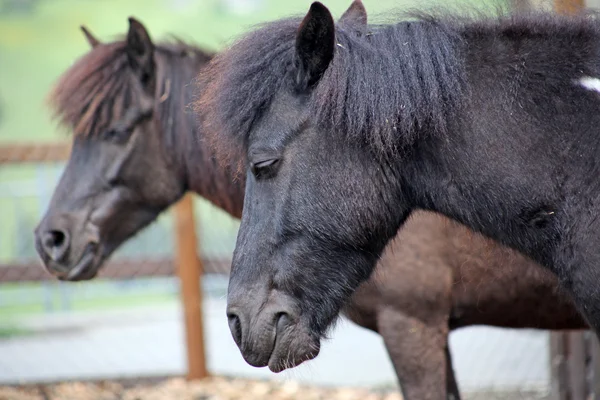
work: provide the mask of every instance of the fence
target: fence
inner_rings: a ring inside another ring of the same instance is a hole
[[[551,335],[551,343],[552,395],[552,400],[587,400],[600,398],[600,346],[597,336],[592,332],[588,331],[576,332],[556,332]]]

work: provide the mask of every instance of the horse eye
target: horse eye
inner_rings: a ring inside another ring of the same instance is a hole
[[[131,131],[128,129],[118,129],[114,128],[106,131],[103,136],[104,140],[120,143],[121,143],[127,140]]]
[[[111,188],[118,186],[120,186],[123,182],[121,178],[122,177],[116,176],[112,177],[110,177],[107,181],[107,185]]]
[[[254,175],[258,178],[263,176],[270,171],[272,171],[272,167],[276,166],[279,161],[280,160],[276,158],[272,158],[274,159],[269,159],[257,162],[251,164],[251,170]]]
[[[117,137],[117,130],[113,129],[109,129],[111,130],[107,130],[104,134],[103,137],[108,140],[113,139],[116,135]]]

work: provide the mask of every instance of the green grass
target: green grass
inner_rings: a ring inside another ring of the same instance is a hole
[[[175,304],[178,300],[177,295],[169,294],[148,294],[146,295],[135,295],[113,296],[105,298],[85,299],[72,302],[68,311],[77,311],[120,310],[127,308],[143,307],[155,305],[160,305]],[[0,308],[0,321],[10,320],[14,322],[23,317],[28,317],[47,313],[42,303],[37,304],[26,304]]]
[[[101,280],[69,284],[64,288],[68,299],[68,308],[63,307],[63,293],[59,289],[60,282],[51,282],[42,293],[42,284],[33,282],[19,283],[7,283],[0,285],[0,294],[5,303],[0,309],[0,327],[18,325],[19,319],[23,317],[29,317],[49,312],[44,308],[50,303],[51,309],[58,312],[65,311],[89,311],[131,308],[145,306],[174,304],[179,300],[178,293],[154,288],[150,290],[136,289],[118,291],[113,287],[105,287],[108,282]],[[94,295],[86,294],[86,290],[95,289]],[[29,298],[27,302],[14,301],[25,297]],[[5,302],[12,297],[12,302]]]
[[[19,327],[20,326],[0,326],[0,340],[7,339],[9,339],[13,337],[30,335],[34,333],[33,331]]]
[[[139,307],[163,306],[175,305],[179,300],[178,294],[168,293],[151,293],[115,295],[114,294],[108,297],[96,297],[92,299],[85,299],[74,298],[67,310],[61,308],[58,293],[53,293],[53,300],[54,310],[61,312],[88,312],[118,310],[129,309]],[[44,307],[44,303],[40,302],[25,304],[17,304],[6,307],[0,307],[0,340],[9,339],[13,337],[35,334],[35,330],[28,328],[24,324],[24,319],[44,315],[48,315],[48,311]],[[25,284],[33,290],[38,290],[42,285],[35,283]],[[6,285],[0,285],[0,291],[7,291]],[[19,290],[23,290],[22,286]]]

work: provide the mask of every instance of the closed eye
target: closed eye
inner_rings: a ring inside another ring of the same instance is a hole
[[[251,163],[251,170],[254,175],[258,178],[264,177],[268,177],[269,173],[272,172],[274,167],[278,164],[279,160],[278,158],[271,158],[273,159],[268,159],[260,161],[255,163]]]
[[[128,141],[129,137],[132,132],[132,129],[127,129],[120,127],[110,129],[104,133],[103,138],[106,141],[112,142],[117,144],[121,144]]]

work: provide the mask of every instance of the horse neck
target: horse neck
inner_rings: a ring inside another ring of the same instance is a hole
[[[524,175],[518,187],[515,179],[506,179],[515,176],[514,166],[519,170],[526,171],[520,160],[524,160],[518,150],[502,149],[489,144],[489,139],[479,132],[464,128],[454,130],[451,141],[432,140],[419,146],[411,157],[401,166],[405,181],[410,187],[412,207],[438,212],[487,237],[516,250],[543,265],[549,265],[552,256],[551,249],[543,244],[555,242],[554,230],[536,228],[536,219],[548,218],[548,226],[552,225],[553,204],[545,202],[544,193],[550,193],[550,188],[545,185],[546,177],[539,175],[539,183]],[[503,126],[498,120],[494,126]],[[502,133],[489,133],[498,137]],[[525,143],[525,139],[517,142]]]
[[[202,133],[195,115],[188,105],[193,101],[194,88],[191,82],[205,63],[197,61],[191,65],[186,66],[183,59],[180,63],[170,62],[171,68],[178,68],[174,71],[158,85],[160,89],[158,93],[159,98],[165,98],[159,106],[161,115],[160,119],[162,125],[165,145],[172,157],[172,162],[175,164],[186,189],[196,193],[234,217],[241,218],[244,192],[244,179],[234,179],[234,168],[221,167],[217,162],[207,143],[202,140]],[[170,80],[170,84],[166,84],[166,79]],[[178,92],[175,88],[182,88]],[[167,89],[171,92],[166,94]]]
[[[233,168],[225,168],[219,165],[215,159],[213,154],[205,143],[199,141],[189,148],[184,156],[187,174],[187,183],[188,189],[203,197],[232,216],[237,218],[241,218],[244,195],[244,181],[235,176]]]

